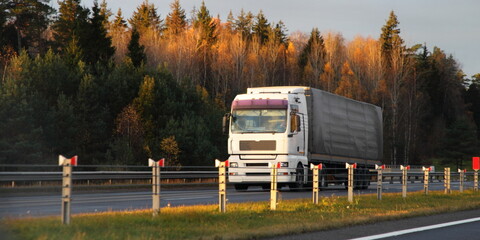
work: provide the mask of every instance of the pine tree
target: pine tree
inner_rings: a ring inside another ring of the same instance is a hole
[[[477,130],[475,126],[465,119],[459,119],[452,124],[447,130],[446,136],[443,141],[443,144],[441,152],[443,159],[442,163],[446,165],[450,165],[454,164],[458,169],[464,169],[464,162],[480,152],[478,144],[478,140],[475,132]]]
[[[255,23],[253,26],[253,32],[259,39],[262,44],[265,43],[268,38],[269,32],[271,27],[261,9],[260,11],[255,18]]]
[[[131,37],[130,41],[128,45],[128,51],[127,55],[131,60],[133,64],[135,67],[139,67],[141,64],[146,62],[146,55],[144,50],[144,46],[140,45],[139,41],[140,35],[136,28],[132,29]]]
[[[185,10],[181,8],[179,0],[173,0],[175,1],[170,4],[171,11],[167,16],[165,21],[166,23],[166,29],[169,35],[176,35],[182,32],[186,29],[187,24],[186,19]]]
[[[194,23],[194,27],[200,30],[201,32],[201,40],[200,44],[210,45],[214,43],[216,39],[216,31],[217,25],[216,23],[210,14],[209,11],[206,6],[204,1],[202,1],[202,4],[199,10],[196,15],[196,20]]]
[[[103,24],[106,29],[109,29],[109,20],[112,15],[113,17],[113,14],[109,8],[108,9],[106,0],[102,0],[101,4],[100,5],[100,11],[99,15],[102,16],[103,16],[104,19]],[[94,4],[96,2],[95,0]]]
[[[286,32],[287,30],[285,24],[282,22],[284,21],[279,21],[275,26],[275,27],[273,30],[275,34],[275,38],[279,40],[279,42],[283,44],[287,44],[288,40],[288,38]]]
[[[88,22],[88,18],[89,10],[84,8],[80,6],[80,0],[65,0],[59,3],[59,14],[58,19],[54,22],[53,27],[54,32],[53,34],[57,48],[62,51],[72,42],[75,36],[79,38],[83,30],[85,29]]]
[[[235,21],[232,11],[230,10],[228,15],[227,16],[227,22],[226,20],[227,25],[227,29],[231,31],[229,32],[233,32],[234,30],[235,25]]]
[[[103,15],[97,1],[95,0],[92,9],[92,15],[88,23],[87,27],[83,29],[83,33],[80,37],[80,43],[83,49],[85,63],[94,64],[98,62],[105,66],[106,66],[111,58],[115,54],[115,49],[112,45],[111,37],[107,36],[107,31],[105,27],[106,15]]]
[[[251,12],[245,13],[243,9],[242,9],[235,22],[235,26],[234,28],[236,31],[241,33],[244,39],[249,38],[250,38],[251,35],[253,30],[253,21],[254,17],[252,13]]]
[[[122,10],[119,8],[116,15],[115,14],[115,19],[113,21],[111,25],[112,29],[126,29],[128,27],[125,20],[122,15]]]
[[[49,4],[49,0],[34,0],[12,1],[0,0],[0,37],[0,49],[5,45],[9,46],[18,53],[23,49],[32,50],[31,54],[45,53],[47,46],[47,40],[42,37],[43,32],[47,29],[51,16],[55,11]]]
[[[478,78],[475,79],[475,75],[474,78],[468,89],[465,94],[465,101],[468,107],[468,110],[472,113],[475,124],[476,122],[477,130],[477,137],[480,141],[480,82],[477,80],[480,80],[480,74],[477,74]]]
[[[136,11],[132,15],[131,19],[128,20],[132,28],[138,29],[136,31],[142,32],[150,28],[160,32],[163,30],[163,21],[158,14],[156,7],[148,2],[148,0],[145,0],[141,5],[137,7]]]
[[[401,30],[398,28],[399,22],[396,15],[395,15],[394,11],[391,11],[389,18],[386,23],[382,28],[382,32],[380,38],[382,57],[385,62],[387,67],[389,67],[391,63],[391,56],[392,52],[395,48],[403,46],[403,39],[399,35]]]
[[[299,57],[298,63],[300,68],[305,75],[305,83],[310,85],[315,84],[320,81],[320,75],[322,74],[325,63],[325,57],[326,55],[324,42],[323,38],[320,34],[320,32],[317,28],[313,28],[308,41],[301,53]]]

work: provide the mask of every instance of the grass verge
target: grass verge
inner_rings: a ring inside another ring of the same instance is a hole
[[[447,195],[442,192],[431,192],[427,197],[421,193],[410,193],[406,199],[402,198],[400,194],[384,194],[382,201],[377,200],[375,195],[366,195],[356,196],[353,203],[349,203],[345,197],[333,197],[322,198],[320,204],[316,205],[312,204],[310,199],[280,201],[276,211],[270,211],[268,203],[263,202],[228,204],[226,214],[218,213],[218,205],[191,206],[170,208],[162,208],[159,216],[152,217],[151,211],[136,211],[73,215],[71,225],[67,226],[62,225],[59,217],[53,217],[22,219],[6,219],[1,222],[7,230],[6,234],[21,239],[194,239],[249,239],[324,230],[360,224],[364,224],[394,219],[430,215],[447,212],[480,208],[480,194],[472,191]]]

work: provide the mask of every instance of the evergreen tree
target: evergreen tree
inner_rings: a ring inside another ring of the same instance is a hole
[[[166,23],[166,29],[168,33],[172,35],[176,35],[182,32],[186,29],[187,24],[186,19],[185,10],[181,8],[179,0],[173,0],[175,1],[170,4],[171,11],[167,16],[165,21]]]
[[[56,11],[49,5],[49,0],[32,0],[14,1],[0,0],[0,49],[5,45],[9,46],[18,53],[23,49],[33,50],[32,54],[36,54],[45,52],[47,47],[47,40],[42,37],[43,32],[47,29],[51,15]]]
[[[146,56],[145,52],[144,47],[143,45],[140,45],[139,41],[140,35],[136,28],[133,28],[131,34],[131,38],[127,48],[128,48],[128,52],[127,55],[131,60],[133,64],[135,67],[139,67],[141,64],[146,62]]]
[[[92,15],[89,19],[88,26],[81,32],[83,33],[80,37],[80,43],[82,47],[85,61],[90,64],[94,64],[98,62],[105,66],[106,66],[113,55],[114,55],[115,51],[114,47],[112,47],[112,42],[111,37],[107,36],[107,31],[105,27],[106,17],[105,13],[102,14],[101,9],[98,5],[98,2],[95,0],[92,9]]]
[[[148,0],[145,0],[141,5],[137,7],[136,11],[132,15],[131,19],[128,20],[132,28],[138,29],[136,31],[142,32],[150,28],[159,31],[163,30],[163,21],[158,14],[156,7],[148,2]]]
[[[464,169],[464,161],[471,159],[471,156],[479,155],[480,151],[478,147],[478,140],[476,134],[476,127],[465,119],[459,119],[453,123],[447,130],[446,136],[444,137],[443,144],[441,152],[443,159],[442,163],[446,165],[450,165],[454,164],[458,169]]]
[[[255,23],[253,26],[253,32],[259,39],[262,44],[265,43],[268,38],[269,32],[271,27],[262,11],[260,9],[260,11],[255,18]]]
[[[279,21],[275,26],[275,28],[273,29],[275,37],[279,42],[283,44],[287,44],[288,42],[288,38],[286,32],[287,31],[286,28],[285,23],[284,25],[283,21]]]
[[[315,48],[319,48],[321,56],[320,55],[320,60],[324,60],[326,53],[325,54],[325,49],[324,40],[319,31],[317,27],[312,30],[309,38],[299,57],[298,63],[301,69],[303,70],[307,65],[309,60],[309,56]]]
[[[235,21],[232,11],[230,10],[228,15],[227,16],[227,22],[226,20],[228,31],[229,29],[232,33],[233,32],[235,25]]]
[[[87,28],[89,10],[83,8],[80,4],[80,0],[65,0],[59,3],[59,15],[57,19],[52,26],[54,31],[53,35],[55,40],[55,43],[58,49],[62,51],[73,41],[76,36],[80,43],[84,41],[79,40],[83,31]]]
[[[202,4],[199,10],[196,15],[196,20],[194,23],[194,27],[200,30],[201,32],[201,38],[199,44],[200,45],[204,45],[209,46],[214,43],[217,37],[216,35],[216,31],[217,25],[210,14],[209,11],[206,6],[204,1],[202,1]]]
[[[381,49],[382,57],[383,61],[387,64],[386,67],[389,68],[390,66],[391,56],[393,49],[403,46],[403,40],[400,36],[399,22],[396,15],[395,15],[394,11],[391,11],[388,19],[386,23],[382,28],[382,32],[380,38]]]
[[[115,14],[115,19],[113,21],[111,25],[113,26],[110,26],[114,29],[126,29],[128,27],[125,20],[124,19],[122,15],[122,10],[119,8],[116,15]]]
[[[102,0],[101,4],[100,5],[100,10],[99,15],[104,17],[104,21],[102,22],[105,29],[109,29],[109,20],[112,15],[113,17],[113,14],[109,8],[108,8],[106,0]],[[97,0],[94,1],[95,4]]]
[[[80,83],[75,101],[75,113],[77,130],[76,143],[76,148],[79,156],[83,156],[83,160],[85,164],[97,164],[103,162],[106,150],[111,137],[111,132],[106,121],[108,118],[108,110],[105,106],[103,90],[100,84],[101,82],[98,77],[89,74],[85,74]]]
[[[26,52],[22,51],[19,56],[14,58],[9,74],[4,81],[0,81],[0,163],[5,164],[35,164],[42,163],[43,153],[45,153],[43,128],[37,124],[37,120],[38,116],[35,107],[35,101],[40,99],[31,96],[31,79],[22,74],[22,70],[15,67],[26,67],[31,66],[32,62]]]
[[[235,26],[234,28],[236,31],[241,33],[244,38],[248,38],[251,36],[253,29],[253,21],[254,17],[252,13],[251,12],[245,13],[243,9],[242,9],[235,22]]]
[[[472,113],[474,121],[477,127],[477,137],[480,141],[480,130],[479,132],[480,126],[480,82],[478,82],[474,80],[465,93],[465,101],[468,107],[468,110]]]

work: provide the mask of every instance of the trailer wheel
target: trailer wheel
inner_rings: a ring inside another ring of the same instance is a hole
[[[293,191],[299,191],[304,190],[304,169],[302,163],[298,163],[296,170],[296,172],[295,183],[289,185],[290,189]]]
[[[324,188],[326,188],[328,186],[326,178],[326,174],[324,173],[323,172],[320,176],[320,178],[319,187]]]

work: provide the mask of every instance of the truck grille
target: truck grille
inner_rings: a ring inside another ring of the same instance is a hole
[[[254,151],[259,150],[272,151],[276,150],[276,141],[270,140],[266,140],[268,141],[241,141],[239,142],[239,146],[241,151]]]
[[[258,167],[262,166],[263,167],[267,167],[268,165],[268,163],[246,163],[245,165],[248,167]]]
[[[253,172],[251,173],[246,173],[246,176],[267,176],[271,174],[267,172],[259,172],[253,173]]]

